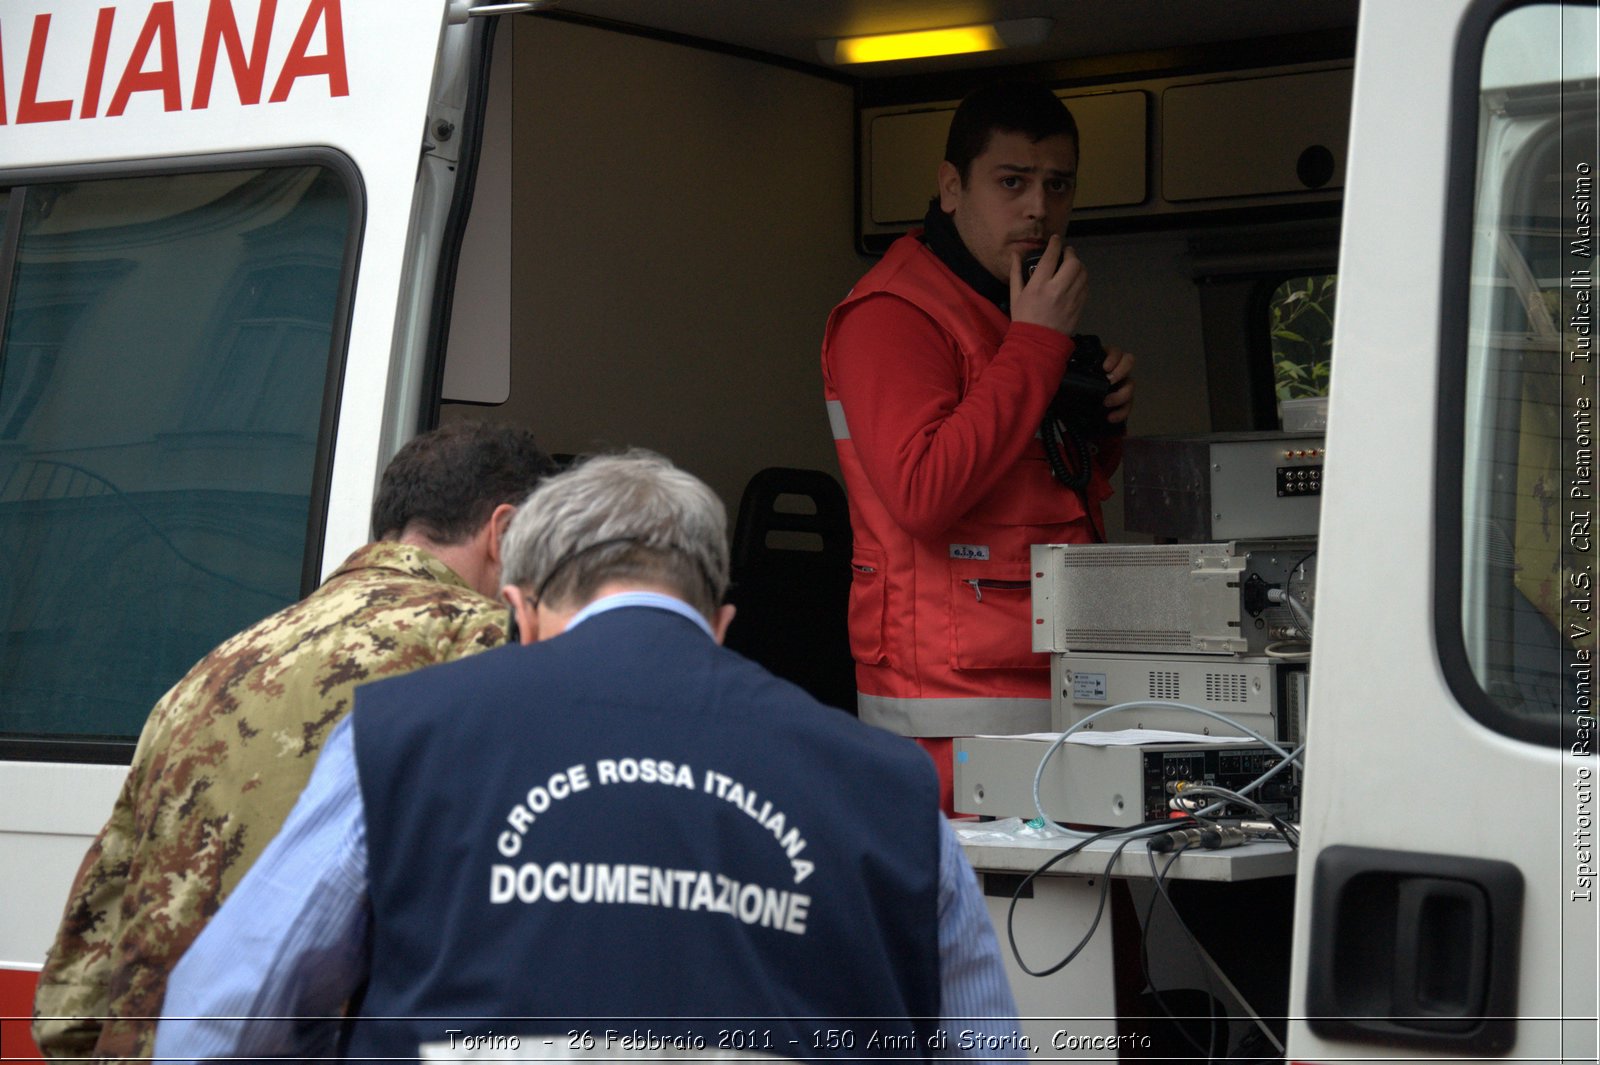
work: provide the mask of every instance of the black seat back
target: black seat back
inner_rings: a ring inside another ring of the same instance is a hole
[[[739,506],[732,546],[732,584],[728,600],[739,609],[727,637],[727,646],[802,687],[822,702],[855,712],[854,666],[849,652],[847,618],[850,577],[851,537],[846,496],[837,481],[824,471],[771,466],[757,472],[746,487]]]

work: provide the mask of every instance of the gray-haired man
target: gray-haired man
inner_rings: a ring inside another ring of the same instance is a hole
[[[594,459],[545,483],[517,514],[505,540],[505,594],[519,620],[521,645],[360,691],[352,721],[331,739],[311,786],[280,837],[177,970],[156,1049],[162,1058],[325,1053],[335,1045],[337,1021],[317,1025],[264,1018],[331,1016],[365,982],[359,1015],[346,1024],[344,1048],[352,1057],[412,1058],[420,1045],[505,1047],[566,1038],[607,1050],[728,1047],[793,1058],[927,1055],[984,1057],[1014,1033],[1015,1008],[976,882],[939,812],[936,773],[914,745],[846,717],[718,645],[733,612],[721,604],[729,568],[723,506],[703,483],[658,456],[638,452]]]

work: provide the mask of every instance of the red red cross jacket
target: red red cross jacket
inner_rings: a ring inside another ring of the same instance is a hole
[[[1081,497],[1053,479],[1037,431],[1073,348],[1069,336],[1041,326],[1014,322],[950,271],[914,234],[899,240],[830,315],[821,356],[826,399],[850,506],[855,551],[849,622],[862,718],[908,736],[937,737],[1036,730],[1049,727],[1049,657],[1031,650],[1030,544],[1092,541],[1121,449],[1119,437],[1102,440],[1087,493],[1093,524]]]

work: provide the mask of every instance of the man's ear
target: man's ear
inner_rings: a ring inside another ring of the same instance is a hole
[[[502,539],[518,508],[514,504],[502,503],[493,510],[487,523],[489,536],[486,548],[490,562],[497,566],[502,562]]]
[[[725,604],[718,608],[711,619],[711,624],[713,635],[718,645],[723,645],[728,628],[731,624],[737,609],[731,604]]]
[[[963,187],[959,171],[950,161],[942,161],[937,172],[937,181],[941,210],[947,213],[953,213],[960,201],[960,195]]]
[[[506,601],[516,623],[519,643],[524,646],[534,643],[539,639],[539,621],[537,609],[531,598],[515,585],[505,585],[501,591],[502,598]]]

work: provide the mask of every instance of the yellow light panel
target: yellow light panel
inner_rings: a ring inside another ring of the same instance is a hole
[[[856,64],[969,53],[1001,49],[1006,46],[992,24],[839,39],[836,43],[835,63]]]

